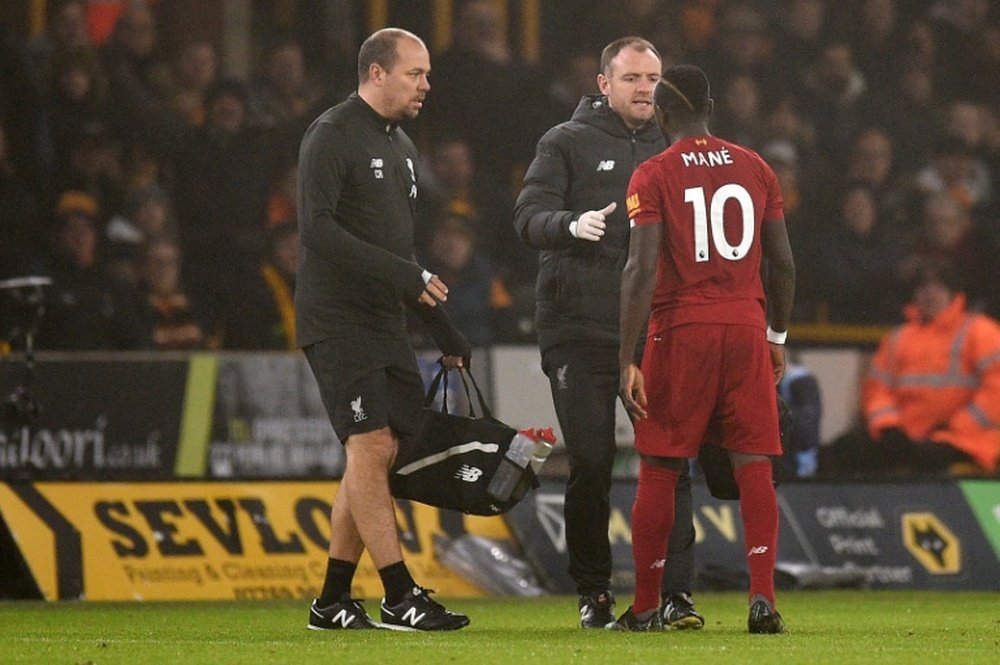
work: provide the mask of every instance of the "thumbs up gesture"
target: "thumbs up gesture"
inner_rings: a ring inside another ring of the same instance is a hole
[[[604,236],[606,225],[606,217],[612,213],[617,207],[616,202],[612,202],[601,210],[592,210],[582,213],[577,220],[572,221],[569,226],[569,231],[574,237],[585,240],[595,242],[600,240]]]

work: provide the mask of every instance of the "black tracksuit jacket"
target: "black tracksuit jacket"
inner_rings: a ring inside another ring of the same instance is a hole
[[[297,344],[304,347],[327,338],[402,339],[409,335],[402,303],[408,305],[426,324],[444,354],[468,357],[471,348],[451,323],[442,307],[429,307],[416,302],[424,289],[422,269],[414,260],[413,229],[418,189],[418,158],[415,146],[403,130],[376,113],[356,92],[345,101],[321,114],[306,131],[299,152],[298,213],[302,250],[295,294]]]
[[[617,346],[619,338],[619,304],[621,273],[628,254],[629,222],[624,199],[628,183],[637,165],[666,148],[666,141],[653,121],[639,130],[630,130],[608,104],[604,95],[584,96],[570,120],[551,128],[540,140],[514,209],[514,226],[520,238],[529,246],[541,250],[536,288],[536,325],[541,352],[563,342],[586,343]],[[598,243],[575,238],[569,233],[569,224],[585,211],[602,209],[614,200],[618,207],[608,218],[605,235]]]

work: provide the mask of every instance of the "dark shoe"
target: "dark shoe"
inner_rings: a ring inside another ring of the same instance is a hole
[[[580,625],[584,628],[604,628],[615,621],[614,613],[615,601],[613,594],[606,590],[581,595],[579,599]]]
[[[661,631],[664,629],[660,612],[658,610],[653,612],[645,621],[640,621],[633,612],[631,605],[621,616],[618,620],[609,624],[607,628],[611,630],[634,632],[648,632]]]
[[[695,609],[691,597],[685,593],[666,595],[661,601],[661,617],[664,628],[680,630],[690,629],[697,630],[704,627],[704,618]]]
[[[388,606],[383,598],[381,605],[381,626],[389,629],[405,631],[432,631],[461,629],[470,623],[467,616],[449,611],[444,606],[430,598],[431,590],[417,586],[407,592],[400,604]]]
[[[779,634],[785,632],[785,625],[779,613],[770,607],[766,601],[762,600],[758,600],[750,606],[748,622],[748,629],[751,634]]]
[[[362,606],[361,601],[354,599],[346,598],[327,607],[321,608],[317,606],[317,601],[313,600],[310,610],[309,621],[306,627],[311,630],[369,629],[376,629],[380,627],[373,622]]]

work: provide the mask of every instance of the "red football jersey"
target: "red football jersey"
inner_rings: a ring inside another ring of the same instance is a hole
[[[760,238],[763,223],[783,219],[783,203],[776,174],[756,152],[709,135],[681,139],[661,153],[638,166],[631,179],[626,201],[632,224],[664,224],[648,334],[689,323],[749,324],[765,328],[765,298],[760,272],[762,252]]]

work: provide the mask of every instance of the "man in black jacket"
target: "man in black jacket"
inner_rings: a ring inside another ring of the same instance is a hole
[[[438,304],[446,299],[447,289],[438,277],[421,268],[413,258],[413,221],[417,195],[417,151],[397,122],[417,117],[429,88],[430,58],[424,43],[412,33],[387,27],[366,39],[358,55],[359,88],[345,101],[321,114],[305,133],[299,154],[298,211],[302,253],[295,296],[297,337],[316,378],[326,410],[346,452],[347,466],[332,507],[328,569],[321,594],[312,604],[308,628],[327,629],[387,627],[398,630],[454,630],[468,625],[468,617],[447,610],[414,582],[402,558],[388,476],[400,444],[416,433],[424,394],[401,303],[415,310],[427,324],[444,355],[441,362],[450,367],[462,366],[471,352],[468,343],[453,327]],[[351,584],[359,557],[366,548],[377,568],[386,593],[381,605],[381,625],[373,622],[359,602],[351,598]]]
[[[610,589],[612,558],[606,527],[610,514],[609,495],[615,451],[615,414],[618,392],[619,296],[622,270],[627,256],[630,230],[624,204],[625,192],[635,166],[664,149],[665,140],[653,121],[653,91],[661,73],[661,58],[652,43],[637,37],[624,37],[605,46],[597,79],[601,94],[583,97],[571,120],[549,130],[540,140],[514,209],[514,226],[524,243],[541,251],[536,290],[536,320],[543,369],[549,378],[555,407],[571,463],[564,508],[570,574],[577,586],[582,627],[601,628],[614,621],[614,599]],[[664,575],[662,612],[665,624],[675,628],[701,628],[704,622],[691,603],[694,533],[689,479],[685,476],[678,485],[677,516],[669,547],[670,575]]]

